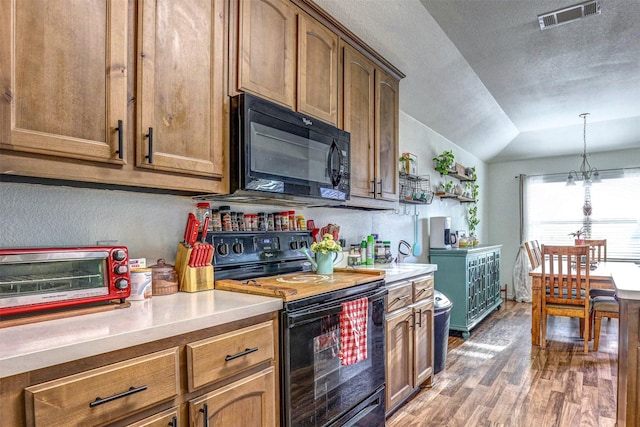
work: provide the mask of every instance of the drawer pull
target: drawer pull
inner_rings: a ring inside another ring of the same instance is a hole
[[[173,416],[170,423],[168,425],[171,427],[178,427],[178,421],[176,416]]]
[[[225,361],[228,361],[244,356],[254,352],[258,351],[258,347],[256,347],[249,349],[250,348],[245,349],[245,351],[238,353],[234,355],[228,355],[225,357]]]
[[[123,140],[124,136],[123,131],[123,122],[122,120],[118,120],[118,125],[116,129],[118,133],[118,150],[115,152],[118,154],[118,158],[122,161],[124,154],[124,149],[123,144],[124,144]]]
[[[205,427],[209,427],[208,412],[208,404],[206,403],[204,403],[202,408],[199,410],[202,414],[203,412],[203,426]]]
[[[416,297],[420,296],[423,293],[427,290],[427,288],[423,288],[421,289],[416,293]]]
[[[404,296],[397,297],[389,304],[391,305],[406,299],[410,298],[410,296],[408,295],[402,295]]]
[[[148,386],[135,387],[131,386],[127,391],[105,398],[96,397],[95,401],[89,403],[89,407],[93,407],[115,400],[124,397],[146,390]]]
[[[153,129],[154,128],[150,127],[149,128],[148,134],[144,135],[148,138],[148,155],[144,157],[147,158],[149,164],[153,164]]]
[[[416,314],[417,314],[418,320],[418,321],[414,323],[416,323],[418,327],[422,327],[422,311],[423,310],[419,309]]]

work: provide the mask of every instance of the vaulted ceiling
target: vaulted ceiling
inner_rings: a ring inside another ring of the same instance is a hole
[[[400,109],[484,161],[493,162],[581,153],[583,146],[583,120],[578,114],[590,113],[587,122],[587,147],[589,152],[609,151],[640,146],[640,0],[599,0],[601,13],[543,30],[539,26],[538,15],[577,4],[574,0],[317,0],[316,2],[407,75],[401,82]]]

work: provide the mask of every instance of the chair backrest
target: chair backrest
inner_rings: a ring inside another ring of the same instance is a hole
[[[590,253],[589,246],[562,246],[542,245],[542,282],[547,291],[543,304],[583,305],[588,307],[587,301],[589,297],[590,281]]]
[[[541,265],[542,260],[542,256],[539,244],[537,240],[532,240],[524,243],[529,258],[531,269],[534,269]]]
[[[602,261],[607,261],[607,239],[585,239],[583,243],[591,247],[591,259],[599,262]]]

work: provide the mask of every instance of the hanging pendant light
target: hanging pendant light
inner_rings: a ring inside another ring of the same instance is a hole
[[[583,135],[583,145],[582,162],[578,173],[574,170],[570,171],[566,183],[567,186],[575,185],[575,181],[583,180],[583,186],[590,186],[594,182],[600,182],[600,175],[597,168],[591,166],[588,160],[589,154],[587,153],[586,138],[586,120],[590,113],[583,113],[578,116],[582,118],[584,122]]]

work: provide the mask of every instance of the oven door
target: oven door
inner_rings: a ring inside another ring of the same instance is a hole
[[[304,426],[353,425],[384,426],[384,407],[385,359],[384,298],[387,293],[386,288],[378,288],[369,292],[292,312],[283,311],[282,398],[284,425],[289,426]],[[367,324],[367,358],[344,367],[339,357],[340,347],[340,322],[342,303],[363,297],[368,297]]]

